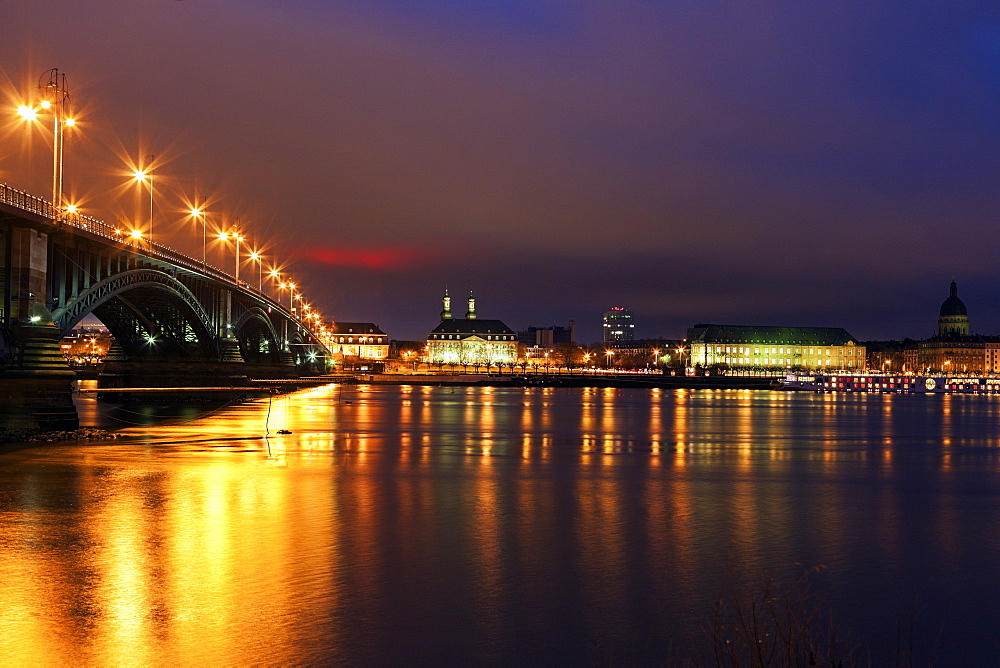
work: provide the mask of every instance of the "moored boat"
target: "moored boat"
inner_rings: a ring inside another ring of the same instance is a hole
[[[966,376],[920,376],[899,374],[788,374],[780,389],[804,391],[924,394],[1000,394],[1000,378],[994,377]]]

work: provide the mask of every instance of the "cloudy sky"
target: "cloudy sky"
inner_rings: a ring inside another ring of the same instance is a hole
[[[693,323],[841,326],[861,338],[923,337],[932,333],[952,276],[957,278],[975,332],[1000,335],[1000,5],[986,2],[805,2],[458,0],[154,0],[1,1],[0,85],[11,110],[31,92],[42,72],[55,66],[66,73],[79,126],[67,143],[66,190],[88,213],[107,220],[135,217],[139,202],[124,173],[126,163],[154,155],[158,239],[201,258],[201,231],[182,212],[196,192],[207,197],[213,225],[239,225],[303,285],[311,301],[334,319],[378,322],[392,338],[421,339],[436,323],[444,286],[460,299],[474,289],[481,317],[500,318],[516,329],[577,321],[578,339],[598,340],[601,312],[618,305],[635,311],[639,336],[681,337]],[[31,131],[12,114],[0,124],[0,180],[45,197],[50,191],[51,157],[43,130]],[[214,247],[211,260],[228,268],[234,258]]]

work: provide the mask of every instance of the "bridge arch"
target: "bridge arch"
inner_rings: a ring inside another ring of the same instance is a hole
[[[64,336],[86,315],[92,313],[103,321],[128,357],[149,355],[218,358],[218,342],[211,319],[194,294],[174,276],[164,272],[147,269],[135,269],[115,274],[93,285],[53,314],[53,321]]]
[[[260,307],[256,306],[246,309],[233,327],[233,334],[238,342],[241,355],[244,361],[254,363],[281,363],[281,345],[278,335],[268,314]]]

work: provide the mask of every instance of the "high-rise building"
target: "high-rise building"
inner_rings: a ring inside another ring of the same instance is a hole
[[[620,307],[613,307],[603,315],[603,342],[630,341],[634,340],[634,317],[632,312]]]

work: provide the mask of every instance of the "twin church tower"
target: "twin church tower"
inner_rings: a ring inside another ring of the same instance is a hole
[[[440,314],[441,320],[454,319],[451,310],[451,300],[446,287],[443,299],[443,309]],[[472,320],[476,319],[475,306],[475,299],[471,291],[468,300],[468,309],[465,315],[465,320]]]

